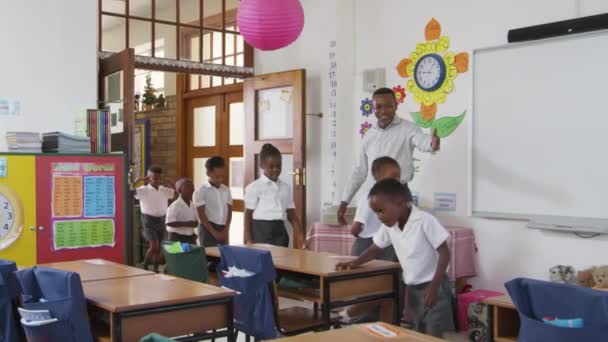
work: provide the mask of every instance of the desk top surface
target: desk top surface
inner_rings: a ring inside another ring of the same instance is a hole
[[[87,260],[82,260],[41,264],[39,266],[57,269],[65,271],[74,272],[79,274],[82,282],[94,281],[128,277],[154,274],[153,272],[101,259],[91,259]]]
[[[252,244],[245,247],[267,250],[271,252],[275,268],[279,270],[289,271],[318,276],[326,277],[373,272],[376,271],[401,269],[399,263],[379,260],[374,260],[367,263],[360,267],[349,270],[336,270],[336,264],[354,259],[354,257],[346,256],[340,256],[335,254],[324,252],[317,252],[301,249],[294,249],[264,244]],[[209,256],[219,258],[221,254],[216,246],[211,248],[206,248],[206,254]]]
[[[396,326],[385,323],[380,323],[385,327],[397,334],[397,336],[387,338],[376,335],[367,328],[368,324],[356,325],[344,328],[331,330],[312,334],[306,334],[275,340],[278,342],[339,342],[343,341],[372,342],[388,341],[411,342],[439,342],[445,340],[422,334],[411,330],[407,330]]]
[[[109,312],[122,312],[148,308],[152,308],[226,298],[235,295],[235,292],[223,288],[166,275],[153,274],[140,276],[102,280],[83,283],[83,289],[88,302]]]
[[[515,305],[513,303],[509,295],[503,295],[505,296],[501,296],[491,297],[484,300],[484,303],[495,306],[508,308],[515,309]]]

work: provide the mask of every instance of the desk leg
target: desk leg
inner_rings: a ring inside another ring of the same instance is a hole
[[[399,326],[400,324],[400,317],[402,313],[399,312],[400,306],[400,273],[401,272],[397,271],[393,273],[393,291],[394,295],[393,306],[393,324]]]
[[[120,314],[118,313],[110,313],[110,332],[111,340],[114,342],[118,342],[122,341],[122,337],[121,324],[122,324]]]
[[[236,337],[234,333],[234,326],[233,307],[234,309],[233,303],[234,299],[230,297],[230,300],[227,305],[228,305],[227,312],[227,341],[230,342],[236,342]]]
[[[330,321],[330,315],[331,311],[330,298],[331,298],[330,291],[330,281],[326,278],[322,278],[321,281],[323,288],[322,287],[323,302],[321,310],[322,312],[322,318],[326,325],[326,329],[328,330],[331,328]]]

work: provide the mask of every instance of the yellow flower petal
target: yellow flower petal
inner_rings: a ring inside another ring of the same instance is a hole
[[[409,77],[408,68],[408,67],[411,62],[411,60],[407,58],[405,58],[400,61],[396,68],[400,76],[406,78],[404,77]]]
[[[437,43],[437,51],[440,52],[444,52],[449,48],[449,44],[450,42],[449,37],[445,36],[442,36]]]
[[[425,28],[425,38],[427,41],[439,39],[441,32],[441,26],[439,22],[433,18],[427,23],[427,24]]]
[[[467,52],[463,52],[458,54],[455,56],[455,65],[458,73],[463,73],[467,71],[468,71],[469,60],[469,56]]]

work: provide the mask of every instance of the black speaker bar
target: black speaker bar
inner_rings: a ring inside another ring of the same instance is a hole
[[[508,41],[509,43],[535,40],[554,37],[580,33],[600,30],[608,28],[608,13],[561,21],[533,26],[514,29],[508,31]]]

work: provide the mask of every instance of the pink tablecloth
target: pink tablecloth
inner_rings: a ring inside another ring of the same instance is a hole
[[[475,276],[477,274],[476,267],[476,246],[474,233],[471,228],[453,227],[447,227],[450,234],[448,241],[448,246],[450,250],[450,265],[448,271],[449,278],[453,281],[458,278]],[[350,226],[343,226],[327,225],[319,223],[314,223],[307,232],[306,245],[307,249],[319,252],[328,252],[343,255],[350,255],[352,246],[355,239],[350,233]]]
[[[314,223],[308,231],[306,241],[306,248],[313,251],[320,252],[328,252],[343,255],[351,255],[351,251],[352,245],[355,239],[350,233],[350,226],[345,226],[327,225],[319,223]]]

